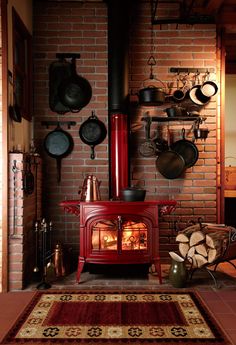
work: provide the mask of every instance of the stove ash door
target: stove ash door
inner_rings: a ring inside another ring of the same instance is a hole
[[[94,221],[91,225],[91,253],[97,253],[98,251],[105,252],[113,252],[120,255],[134,252],[148,252],[148,225],[142,221],[138,220],[128,219],[125,217],[119,216],[115,216],[117,217],[106,219],[101,219]]]

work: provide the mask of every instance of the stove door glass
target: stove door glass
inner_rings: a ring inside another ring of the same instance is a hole
[[[122,224],[122,250],[147,250],[147,225],[141,222],[127,221]]]
[[[118,231],[117,222],[112,220],[100,220],[92,225],[92,249],[95,250],[117,250],[118,248],[117,240],[118,236]]]
[[[96,222],[92,224],[92,250],[119,251],[147,251],[148,241],[148,228],[146,224],[142,222],[130,220],[126,220],[121,217],[116,218],[118,219],[103,219]]]

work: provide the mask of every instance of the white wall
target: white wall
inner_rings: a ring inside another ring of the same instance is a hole
[[[225,87],[225,166],[236,166],[236,75],[226,75],[225,82],[226,80]]]

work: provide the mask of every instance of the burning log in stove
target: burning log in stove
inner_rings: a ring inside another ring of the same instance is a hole
[[[92,238],[92,248],[97,249],[116,250],[118,245],[118,224],[116,220],[113,221],[109,220],[103,220],[105,221],[100,221],[94,224],[92,228],[93,233]],[[142,222],[129,221],[125,221],[122,225],[121,246],[122,250],[147,250],[147,226]]]
[[[219,262],[228,261],[236,257],[236,229],[232,227],[223,225],[206,223],[204,224],[199,223],[188,227],[184,230],[180,231],[176,237],[176,242],[178,242],[179,251],[182,257],[187,259],[192,265],[192,268],[198,268],[219,263]]]

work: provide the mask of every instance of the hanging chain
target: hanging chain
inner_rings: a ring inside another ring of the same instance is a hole
[[[151,18],[150,35],[150,56],[148,60],[148,64],[150,67],[150,79],[154,79],[153,68],[154,65],[156,65],[156,61],[154,55],[155,50],[154,41],[154,33],[152,19],[152,0],[150,0],[151,14]]]

